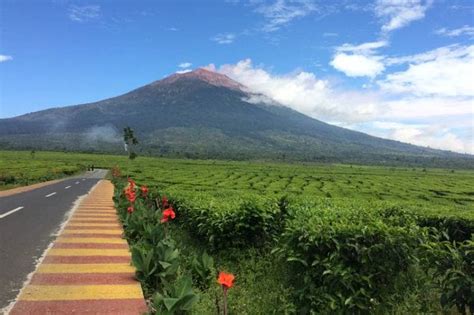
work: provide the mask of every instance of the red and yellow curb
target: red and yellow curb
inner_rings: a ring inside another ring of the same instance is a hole
[[[28,285],[24,288],[10,312],[10,315],[29,314],[142,314],[147,310],[140,284],[134,278],[135,269],[130,264],[131,259],[127,242],[122,237],[123,231],[114,208],[112,199],[114,187],[109,181],[102,180],[81,203],[34,273]]]

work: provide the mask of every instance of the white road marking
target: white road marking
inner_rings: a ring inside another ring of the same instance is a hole
[[[76,182],[75,183],[75,184],[79,184],[79,181],[78,181]]]
[[[83,181],[85,181],[84,177],[82,180]]]
[[[72,186],[66,186],[65,189],[68,189]]]
[[[1,219],[11,214],[20,210],[24,208],[25,207],[22,206],[18,207],[12,210],[0,215],[0,219]]]
[[[45,196],[47,198],[48,198],[58,193],[56,192],[52,192],[54,193],[51,193]]]

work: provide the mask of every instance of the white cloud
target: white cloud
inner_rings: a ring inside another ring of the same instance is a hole
[[[383,41],[378,41],[376,42],[369,42],[358,45],[344,44],[336,48],[336,53],[330,63],[333,67],[351,77],[363,77],[365,76],[373,78],[383,72],[385,68],[383,61],[383,57],[375,55],[375,50],[387,46],[389,42]]]
[[[372,124],[374,128],[387,130],[396,129],[402,129],[408,127],[408,126],[412,128],[422,128],[426,127],[426,125],[420,124],[406,124],[398,122],[384,121],[375,121]]]
[[[182,74],[187,73],[193,71],[190,69],[182,69],[184,70],[179,70],[175,72],[178,74]]]
[[[218,34],[212,38],[210,39],[220,44],[229,44],[233,43],[236,37],[235,34],[229,33],[220,33],[222,34]]]
[[[470,36],[474,36],[474,28],[473,26],[463,25],[465,26],[456,29],[452,29],[442,28],[435,31],[435,33],[439,35],[451,37],[455,37],[465,35]]]
[[[8,55],[0,55],[0,62],[4,62],[9,61],[13,59],[13,57]]]
[[[71,20],[75,22],[83,22],[99,18],[101,13],[101,9],[100,5],[87,5],[81,6],[75,5],[71,5],[69,8],[69,13],[68,15]]]
[[[178,67],[181,68],[188,68],[192,66],[192,63],[188,62],[183,62],[179,64]]]
[[[456,44],[452,45],[440,47],[433,50],[413,55],[398,57],[392,57],[386,58],[386,64],[390,65],[411,64],[416,64],[434,60],[440,57],[447,56],[451,58],[457,58],[461,57],[466,54],[465,46],[461,46]]]
[[[425,97],[406,96],[395,100],[386,100],[382,103],[386,112],[380,116],[389,119],[410,120],[415,119],[422,120],[435,120],[446,119],[453,116],[470,116],[474,115],[474,103],[472,99],[460,97],[437,97],[429,96]]]
[[[360,94],[360,93],[348,91],[335,91],[330,85],[328,81],[317,78],[313,73],[302,71],[297,72],[286,75],[274,75],[262,68],[254,66],[249,58],[234,64],[223,65],[216,70],[230,77],[248,87],[254,92],[264,94],[277,102],[313,117],[326,120],[334,120],[355,122],[356,121],[364,121],[375,114],[375,96],[369,93]],[[208,69],[216,69],[212,64]]]
[[[348,76],[353,77],[360,77],[365,76],[373,78],[384,71],[385,67],[381,61],[381,57],[375,56],[368,56],[351,54],[351,55],[343,53],[337,53],[334,57],[330,64],[336,69],[344,73]]]
[[[452,132],[448,126],[441,124],[433,124],[427,125],[413,124],[394,122],[384,122],[376,121],[372,123],[373,127],[380,129],[378,132],[380,136],[395,140],[417,145],[426,146],[433,148],[439,148],[464,153],[469,153],[474,154],[474,144],[473,139],[468,138],[464,139]]]
[[[384,47],[388,46],[390,44],[386,41],[382,40],[381,41],[362,43],[364,44],[354,45],[346,43],[336,48],[337,53],[338,52],[347,52],[363,54],[373,54],[375,50]]]
[[[323,35],[323,37],[338,37],[339,35],[338,33],[332,32],[324,32]]]
[[[262,29],[264,32],[271,32],[279,30],[282,27],[290,23],[292,20],[303,17],[316,10],[316,7],[313,1],[309,0],[277,0],[271,4],[260,4],[254,11],[263,15],[265,19],[265,24]]]
[[[318,77],[312,72],[298,71],[283,75],[275,75],[261,67],[253,65],[250,59],[245,59],[233,64],[228,64],[217,67],[210,65],[208,69],[223,73],[246,86],[253,92],[263,94],[251,96],[247,101],[252,102],[279,103],[294,109],[311,117],[349,128],[392,139],[435,148],[474,153],[472,149],[474,134],[474,103],[472,97],[428,95],[421,96],[410,93],[401,94],[395,99],[386,99],[386,93],[382,90],[367,89],[362,91],[351,91],[335,87],[328,81]],[[417,60],[424,60],[429,54],[425,56],[417,56]],[[440,125],[440,121],[444,121],[446,125]]]
[[[382,27],[382,32],[389,32],[403,27],[414,21],[424,18],[426,10],[431,6],[433,0],[377,0],[374,9],[377,16],[382,19],[384,23]]]
[[[387,63],[395,64],[409,63],[408,69],[393,73],[387,75],[385,79],[377,81],[381,88],[388,92],[395,93],[409,93],[420,96],[428,95],[457,97],[461,96],[470,97],[474,96],[474,82],[472,79],[474,71],[474,45],[466,46],[453,45],[437,49],[426,53],[405,57],[388,59]]]

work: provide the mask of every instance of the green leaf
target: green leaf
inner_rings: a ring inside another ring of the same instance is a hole
[[[291,262],[298,262],[302,264],[307,267],[308,266],[307,262],[302,259],[295,257],[290,257],[286,259],[288,260],[286,261]]]
[[[167,310],[171,311],[176,304],[179,300],[178,298],[163,298],[163,303],[167,309]]]
[[[159,261],[159,264],[164,268],[162,269],[166,269],[171,266],[172,266],[172,264],[168,262],[163,261]]]
[[[197,302],[199,300],[199,296],[193,293],[192,293],[182,297],[179,301],[179,309],[182,310],[189,310],[192,308],[193,304]]]

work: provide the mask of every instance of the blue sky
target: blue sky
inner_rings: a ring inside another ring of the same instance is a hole
[[[138,1],[3,0],[0,5],[0,119],[52,107],[84,103],[118,95],[178,71],[183,71],[202,66],[227,74],[257,92],[313,117],[345,127],[392,139],[438,148],[474,153],[474,32],[474,5],[472,1],[422,0],[326,1],[306,0]]]

